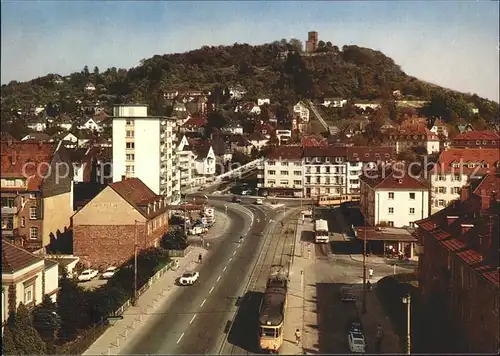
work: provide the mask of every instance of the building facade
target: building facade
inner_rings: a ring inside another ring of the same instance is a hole
[[[134,247],[136,243],[139,250],[159,246],[161,239],[168,230],[168,197],[157,195],[138,178],[129,178],[110,184],[95,197],[74,214],[72,218],[73,228],[73,254],[79,257],[81,262],[90,267],[105,268],[112,265],[117,266],[121,265],[134,255]]]
[[[140,179],[157,194],[166,194],[170,204],[180,201],[180,188],[175,147],[176,139],[173,119],[148,116],[147,105],[120,105],[115,107],[112,119],[113,125],[113,166],[112,172],[114,182],[120,181],[124,177],[136,177]]]
[[[496,149],[500,148],[500,133],[493,131],[467,131],[459,134],[452,139],[451,146],[455,148],[494,148]]]
[[[360,208],[365,220],[369,226],[382,226],[402,228],[405,227],[413,227],[415,221],[426,218],[429,214],[429,188],[426,181],[410,176],[402,167],[400,171],[394,166],[386,166],[376,170],[364,172],[360,177],[361,184],[360,189]]]
[[[304,184],[303,183],[303,172],[302,147],[288,147],[284,146],[277,149],[270,153],[263,163],[263,170],[259,171],[257,177],[263,180],[262,183],[258,183],[258,188],[264,188],[268,195],[279,195],[299,197],[303,195]]]
[[[436,325],[435,332],[441,333],[444,329],[454,327],[457,334],[453,339],[453,343],[457,348],[453,353],[497,353],[500,347],[499,308],[500,283],[499,276],[499,194],[500,178],[496,175],[490,174],[462,189],[460,198],[437,213],[417,222],[417,236],[420,247],[419,262],[419,287],[425,300],[435,306],[436,313],[443,314],[446,325]]]

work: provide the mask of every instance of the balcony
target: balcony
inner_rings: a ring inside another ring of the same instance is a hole
[[[1,211],[2,216],[8,215],[12,215],[16,214],[17,210],[17,207],[3,207],[2,206]]]
[[[259,179],[263,179],[264,177],[264,175],[262,174],[257,174],[257,178]]]
[[[263,188],[264,184],[262,183],[257,183],[257,187],[259,188]]]

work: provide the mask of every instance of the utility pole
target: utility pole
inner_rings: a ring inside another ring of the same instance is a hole
[[[135,220],[135,225],[134,244],[134,292],[133,305],[135,306],[137,298],[137,237],[138,233],[137,220]]]
[[[362,310],[363,314],[366,314],[367,310],[366,309],[366,221],[365,223],[364,229],[363,246],[363,293]]]
[[[406,304],[407,308],[407,354],[411,354],[411,297],[409,293],[407,296],[402,298],[403,303]]]

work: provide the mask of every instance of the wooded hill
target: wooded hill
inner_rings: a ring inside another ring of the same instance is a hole
[[[162,115],[166,112],[168,103],[163,94],[172,90],[209,90],[214,92],[215,87],[230,87],[237,84],[247,89],[247,98],[270,97],[272,101],[292,102],[301,98],[319,99],[323,97],[339,97],[356,100],[392,99],[392,91],[398,90],[407,98],[429,100],[436,97],[434,114],[446,111],[450,117],[467,117],[470,110],[468,105],[472,103],[480,110],[480,115],[487,121],[498,118],[498,103],[480,98],[476,95],[463,94],[426,83],[408,75],[390,58],[379,51],[355,46],[345,46],[340,49],[335,46],[323,47],[320,52],[311,56],[303,55],[295,42],[284,40],[257,46],[236,43],[232,46],[205,46],[199,49],[183,53],[159,55],[141,61],[141,65],[128,70],[111,68],[102,72],[96,67],[91,72],[86,65],[81,72],[72,73],[57,84],[58,75],[51,74],[23,83],[14,81],[1,87],[2,105],[2,118],[9,116],[15,111],[35,106],[43,106],[49,103],[57,104],[60,112],[71,114],[77,111],[76,100],[99,101],[107,107],[115,104],[131,102],[148,104],[152,114]],[[84,92],[84,86],[89,83],[95,84],[95,92]]]

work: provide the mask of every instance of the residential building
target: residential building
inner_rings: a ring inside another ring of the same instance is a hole
[[[398,131],[390,131],[386,133],[387,140],[395,145],[397,153],[408,150],[422,149],[425,153],[430,154],[435,153],[440,151],[440,141],[438,136],[432,132],[423,124],[415,123],[417,124],[402,126]]]
[[[257,101],[257,105],[259,106],[263,106],[265,104],[270,105],[270,99],[268,98],[258,98]]]
[[[418,273],[419,279],[419,287],[425,303],[434,306],[435,322],[428,325],[436,333],[442,333],[443,329],[454,329],[452,344],[457,348],[445,352],[480,354],[497,354],[500,347],[499,310],[500,281],[499,274],[499,245],[500,179],[498,175],[488,174],[483,178],[473,182],[468,186],[462,188],[460,198],[437,213],[416,222],[417,228],[416,233],[420,246]]]
[[[176,138],[174,134],[174,119],[154,116],[148,116],[146,105],[118,105],[114,107],[113,126],[113,182],[121,181],[123,176],[138,178],[156,194],[166,194],[170,204],[180,200],[180,188],[178,184],[177,165],[177,159],[175,153]]]
[[[195,171],[194,162],[196,157],[192,149],[186,136],[183,136],[179,143],[177,147],[177,151],[179,172],[180,186],[180,190],[183,191],[192,187],[193,183],[194,176],[196,175]]]
[[[58,265],[55,261],[44,260],[43,256],[33,254],[3,239],[2,244],[2,333],[5,324],[9,316],[10,312],[15,312],[20,303],[25,304],[29,309],[41,303],[45,295],[49,296],[53,302],[57,302],[57,293],[59,289],[59,270]]]
[[[73,230],[73,254],[79,257],[81,262],[90,267],[103,268],[113,265],[118,267],[134,255],[135,245],[139,251],[152,247],[157,247],[168,228],[168,198],[154,193],[147,185],[137,178],[130,178],[110,184],[89,202],[74,214],[72,218]]]
[[[306,147],[303,151],[304,181],[305,193],[305,197],[317,198],[326,195],[340,195],[346,193],[345,165],[347,149],[340,147]]]
[[[448,129],[446,125],[443,121],[439,119],[435,119],[431,126],[430,131],[437,135],[439,138],[439,136],[443,136],[444,138],[448,138]]]
[[[468,123],[466,124],[459,124],[457,127],[459,131],[459,133],[469,132],[470,131],[474,131],[474,128],[472,124]]]
[[[285,144],[289,142],[291,140],[292,136],[292,131],[288,129],[277,129],[275,132],[275,134],[278,140],[279,145]]]
[[[310,111],[306,104],[301,101],[298,102],[298,103],[293,106],[293,113],[298,116],[305,122],[309,122],[310,116]]]
[[[365,171],[360,177],[360,208],[367,224],[371,226],[404,227],[413,227],[415,221],[426,218],[429,214],[429,187],[425,181],[408,174],[408,168],[398,164],[390,166],[384,166],[372,171]]]
[[[73,212],[73,180],[73,172],[70,158],[66,149],[60,145],[46,144],[34,142],[17,142],[7,143],[1,142],[1,163],[2,237],[31,251],[35,251],[47,246],[55,239],[59,238],[70,226],[70,218]]]
[[[192,117],[188,119],[180,126],[179,132],[184,133],[196,133],[200,135],[204,134],[205,126],[207,125],[207,121],[205,118],[199,117]]]
[[[78,139],[74,134],[66,132],[55,133],[50,139],[49,142],[59,143],[61,140],[66,148],[76,148],[78,144]]]
[[[338,98],[324,98],[322,104],[320,104],[326,107],[340,108],[346,105],[347,104],[347,100],[346,99]]]
[[[89,83],[85,86],[84,90],[90,92],[92,92],[96,90],[96,88],[94,84],[90,83]]]
[[[304,187],[303,182],[303,174],[302,147],[284,146],[276,149],[269,154],[263,165],[263,170],[259,171],[257,177],[264,180],[262,183],[258,183],[258,187],[264,189],[268,195],[277,195],[294,196],[298,197],[302,196]]]
[[[318,47],[318,32],[314,31],[310,31],[309,33],[308,31],[308,39],[306,42],[306,47],[305,49],[306,53],[315,53]]]
[[[92,117],[94,118],[89,118],[82,120],[82,122],[78,127],[78,129],[83,130],[87,130],[101,132],[104,130],[102,123],[97,121],[96,117]]]
[[[265,136],[260,133],[260,132],[257,131],[253,133],[248,137],[249,142],[257,149],[260,150],[264,147],[266,146],[269,141]]]
[[[35,117],[27,120],[27,128],[37,132],[41,132],[45,131],[47,127],[47,123],[45,119],[37,118],[39,117]]]
[[[493,131],[466,131],[459,134],[452,139],[451,146],[455,148],[491,148],[500,149],[500,133]]]
[[[353,104],[355,107],[364,111],[368,109],[371,110],[376,110],[381,107],[379,102],[367,101],[356,101],[358,102],[354,102]]]
[[[240,152],[246,155],[250,155],[253,147],[254,147],[246,138],[246,137],[240,134],[238,135],[230,135],[228,139],[229,143],[229,147],[232,152]],[[219,156],[220,154],[225,152],[221,152],[220,151]]]
[[[229,125],[223,128],[222,127],[223,132],[228,133],[235,135],[243,135],[243,128],[242,126],[237,124],[236,125],[232,124],[234,125],[229,124]]]
[[[498,149],[449,148],[441,153],[436,164],[429,173],[429,180],[431,187],[431,213],[435,213],[444,208],[451,202],[459,198],[462,188],[471,180],[477,180],[489,173],[495,173],[500,171],[500,153]]]
[[[21,139],[21,141],[32,141],[43,142],[47,142],[51,141],[51,137],[47,134],[42,132],[34,132],[28,134]]]

